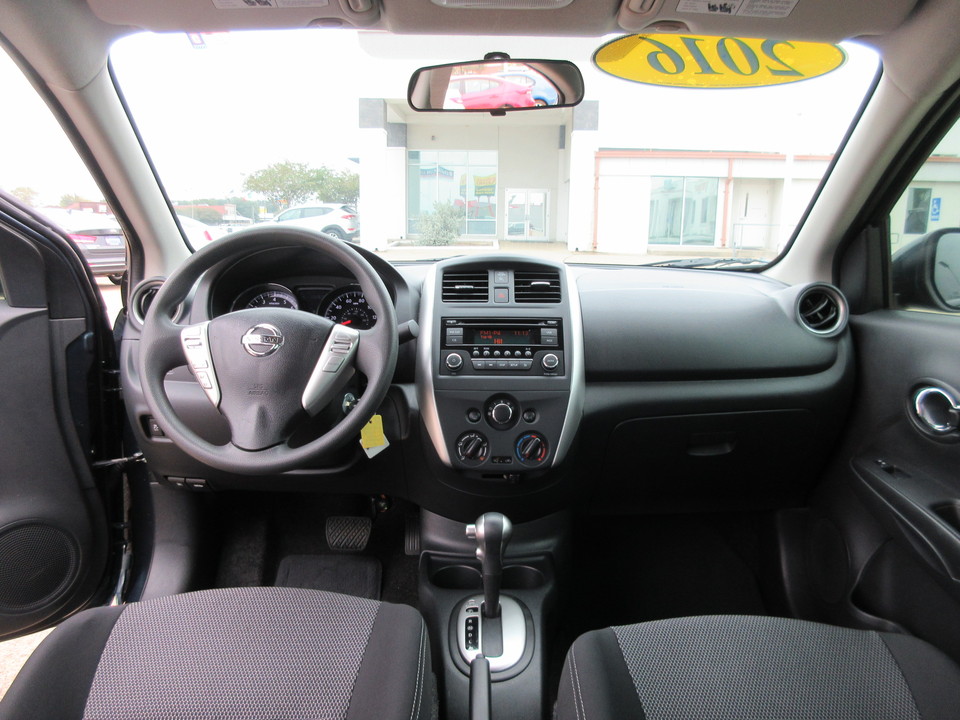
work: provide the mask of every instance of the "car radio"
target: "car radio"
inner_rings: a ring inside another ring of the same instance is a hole
[[[532,374],[555,375],[563,374],[563,331],[561,318],[441,318],[441,374]]]

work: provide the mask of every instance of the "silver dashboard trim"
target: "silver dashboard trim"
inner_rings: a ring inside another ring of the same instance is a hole
[[[500,595],[502,639],[502,653],[498,656],[485,656],[489,663],[491,673],[507,670],[515,666],[522,658],[528,641],[526,623],[522,607],[513,597]],[[467,598],[461,605],[457,617],[457,639],[460,655],[468,665],[483,651],[483,626],[482,607],[484,598],[481,594]],[[466,649],[466,621],[470,616],[478,619],[477,633],[478,649]]]
[[[425,329],[418,339],[417,377],[416,383],[422,420],[439,458],[447,467],[452,467],[450,456],[448,451],[439,417],[434,390],[433,376],[434,336],[438,331],[434,326],[435,293],[437,276],[437,268],[435,264],[430,269],[424,281],[421,295],[420,318],[420,327]]]
[[[570,316],[570,326],[566,333],[567,345],[565,358],[566,370],[570,382],[568,403],[560,436],[557,442],[551,467],[555,467],[562,462],[570,448],[578,430],[583,411],[585,392],[585,371],[582,315],[578,287],[571,268],[565,267],[567,305]]]

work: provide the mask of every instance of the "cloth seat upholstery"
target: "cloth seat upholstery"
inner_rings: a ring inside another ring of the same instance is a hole
[[[935,720],[960,717],[960,667],[933,646],[912,636],[842,628],[818,623],[779,618],[740,616],[708,616],[665,620],[593,631],[578,638],[566,655],[555,712],[556,720],[836,720]]]
[[[88,610],[64,622],[38,646],[0,704],[0,718],[7,720],[32,719],[135,720],[360,720],[425,720],[436,715],[436,695],[426,628],[418,612],[410,607],[326,592],[288,588],[245,588],[194,592],[120,606]]]

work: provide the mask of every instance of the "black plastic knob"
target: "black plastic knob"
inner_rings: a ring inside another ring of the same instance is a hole
[[[504,401],[499,401],[490,408],[490,416],[493,423],[499,425],[508,425],[513,418],[514,410],[511,404]]]
[[[552,353],[548,353],[541,358],[541,364],[544,369],[548,370],[552,370],[556,369],[559,365],[559,359],[557,355]]]
[[[457,454],[460,460],[467,463],[482,463],[486,458],[489,451],[489,444],[486,438],[482,434],[475,432],[468,432],[461,436],[458,440],[456,447]]]
[[[542,463],[546,458],[548,453],[547,440],[537,433],[526,433],[518,438],[515,446],[517,458],[525,465],[536,465]]]

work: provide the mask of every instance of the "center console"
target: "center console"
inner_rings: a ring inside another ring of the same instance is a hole
[[[563,265],[498,257],[457,258],[438,264],[426,280],[421,305],[421,334],[417,370],[421,412],[433,447],[443,464],[479,478],[502,478],[551,469],[566,457],[580,420],[584,391],[582,333],[578,296]]]

